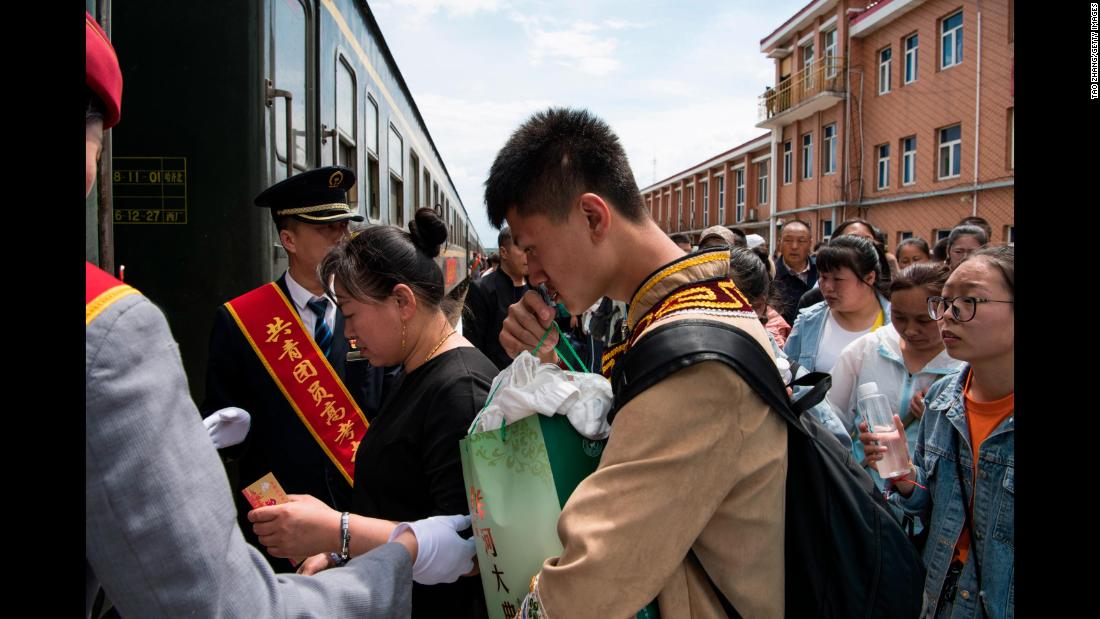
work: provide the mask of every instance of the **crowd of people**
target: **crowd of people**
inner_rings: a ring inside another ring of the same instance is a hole
[[[647,213],[621,143],[608,125],[587,111],[554,107],[528,117],[497,153],[484,188],[489,219],[499,230],[497,255],[473,261],[465,302],[448,299],[436,257],[449,232],[434,208],[418,208],[406,229],[374,225],[352,235],[348,223],[363,220],[346,200],[356,172],[338,165],[302,172],[264,189],[249,208],[267,208],[289,260],[286,274],[215,308],[205,400],[192,402],[177,347],[161,310],[135,290],[88,263],[86,342],[86,616],[339,616],[489,617],[474,552],[458,443],[488,398],[493,378],[523,350],[556,364],[559,333],[568,338],[589,371],[610,373],[646,335],[681,320],[703,321],[742,331],[780,367],[832,375],[832,387],[808,413],[874,480],[925,559],[923,617],[1013,616],[1014,248],[989,245],[988,224],[976,217],[961,221],[941,247],[908,238],[890,254],[881,231],[864,219],[848,220],[814,250],[811,226],[797,219],[785,221],[774,254],[759,235],[715,225],[693,239],[666,235]],[[618,408],[598,468],[577,486],[558,518],[561,555],[547,558],[512,617],[631,617],[648,607],[663,617],[782,616],[792,592],[785,587],[785,498],[788,425],[741,375],[721,363],[699,363],[664,376]],[[86,16],[87,193],[93,188],[102,134],[121,119],[122,78],[111,43],[90,15]],[[889,399],[897,431],[906,435],[912,464],[902,476],[880,477],[875,468],[888,448],[860,412],[859,387],[872,382]],[[270,472],[287,493],[286,501],[252,504],[243,491]]]

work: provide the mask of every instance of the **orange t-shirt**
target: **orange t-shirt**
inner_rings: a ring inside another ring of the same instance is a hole
[[[1000,423],[1012,414],[1014,409],[1014,392],[998,400],[990,402],[980,402],[972,399],[970,393],[970,383],[971,373],[967,378],[964,388],[966,419],[969,428],[974,457],[974,476],[972,480],[972,488],[976,487],[978,472],[978,457],[981,445]],[[955,548],[953,559],[965,563],[968,556],[970,541],[969,529],[965,525]],[[972,515],[973,502],[966,509]]]

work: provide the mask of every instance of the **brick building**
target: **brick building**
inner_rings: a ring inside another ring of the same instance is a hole
[[[761,41],[761,51],[775,60],[775,86],[761,95],[758,126],[769,133],[642,191],[654,217],[669,231],[700,231],[702,200],[712,203],[711,217],[725,209],[719,195],[704,193],[717,178],[732,178],[744,187],[745,218],[726,212],[727,223],[760,232],[764,228],[773,248],[777,225],[794,216],[812,223],[815,241],[830,236],[835,225],[849,217],[862,216],[886,231],[891,248],[907,236],[920,236],[931,242],[945,235],[961,217],[977,214],[992,224],[994,242],[1014,242],[1014,0],[935,0],[814,0]],[[684,222],[674,217],[684,195]]]

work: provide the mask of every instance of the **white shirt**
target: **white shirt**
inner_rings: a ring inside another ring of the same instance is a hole
[[[908,418],[909,401],[914,392],[927,390],[932,383],[946,375],[959,370],[965,364],[948,356],[946,350],[942,351],[915,374],[910,374],[905,366],[900,344],[900,337],[894,326],[890,324],[855,340],[842,351],[831,372],[833,384],[826,397],[842,412],[842,420],[849,431],[854,431],[856,426],[857,385],[867,382],[876,382],[880,393],[888,396],[893,413],[901,417],[904,423]]]
[[[306,305],[310,300],[325,298],[328,303],[325,314],[325,322],[328,326],[330,331],[336,336],[335,329],[335,318],[336,308],[332,301],[324,297],[315,296],[293,279],[288,270],[285,276],[291,299],[299,314],[307,333],[312,337],[314,332],[316,314]]]
[[[849,331],[840,326],[836,321],[831,311],[829,311],[823,330],[815,359],[814,366],[815,371],[824,372],[830,372],[845,347],[860,337],[871,332],[871,327],[858,331]]]

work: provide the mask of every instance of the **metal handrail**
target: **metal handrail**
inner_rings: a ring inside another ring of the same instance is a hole
[[[845,68],[845,58],[841,56],[829,56],[812,61],[810,66],[795,73],[779,83],[776,89],[769,88],[759,97],[758,120],[765,120],[776,116],[823,92],[845,92],[843,76]]]

